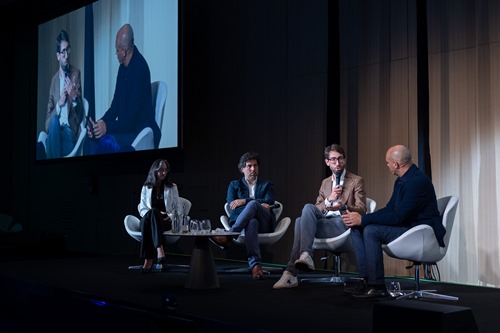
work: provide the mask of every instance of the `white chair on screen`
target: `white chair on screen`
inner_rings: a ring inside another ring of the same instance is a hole
[[[388,244],[382,246],[384,253],[390,257],[410,261],[415,267],[415,284],[416,290],[412,292],[398,297],[398,299],[419,298],[426,298],[457,301],[459,297],[437,294],[430,291],[420,290],[420,265],[425,264],[435,264],[439,261],[446,255],[458,205],[459,199],[455,196],[448,196],[437,199],[439,211],[442,217],[442,222],[446,230],[444,241],[445,247],[440,247],[435,236],[433,229],[428,225],[419,225],[410,229],[393,241]]]
[[[328,258],[333,257],[335,275],[330,277],[308,278],[302,279],[301,282],[327,282],[337,284],[344,283],[347,278],[340,276],[341,266],[341,254],[354,251],[353,250],[350,233],[352,229],[348,228],[345,232],[338,236],[329,238],[315,238],[313,244],[313,250],[321,250],[325,251],[325,256],[321,258],[325,263],[325,270],[327,267]],[[367,214],[375,211],[377,205],[376,201],[370,198],[366,198]]]
[[[86,99],[82,97],[84,108],[84,116],[80,125],[80,132],[78,138],[72,151],[67,155],[63,157],[82,156],[83,142],[87,133],[85,126],[86,124],[86,118],[88,114],[89,104]],[[47,151],[46,146],[47,133],[45,131],[41,131],[38,137],[38,142],[41,142],[43,144],[45,151]]]
[[[129,235],[137,241],[140,242],[142,241],[142,235],[140,227],[140,219],[133,215],[127,215],[124,219],[124,225],[126,230]],[[191,208],[191,202],[187,199],[179,197],[179,202],[183,209],[184,215],[188,215]],[[180,236],[163,236],[166,240],[167,244],[172,244],[176,242],[180,239]],[[139,270],[144,267],[141,265],[134,265],[129,267],[129,269]],[[189,265],[175,265],[169,264],[169,267],[189,267]],[[161,270],[162,267],[158,267],[162,265],[153,264],[153,269],[157,270]]]
[[[161,132],[166,101],[168,93],[168,88],[166,83],[162,81],[156,81],[151,84],[152,94],[152,101],[155,108],[155,120],[159,127]],[[154,136],[153,131],[150,127],[146,127],[139,133],[131,145],[135,150],[143,150],[154,149]]]
[[[259,233],[258,235],[259,245],[268,245],[273,244],[279,241],[283,236],[287,230],[291,223],[291,219],[289,217],[285,217],[279,221],[279,219],[283,210],[283,206],[279,201],[275,201],[276,208],[273,210],[275,217],[278,222],[274,231],[270,233]],[[225,230],[230,230],[229,220],[230,212],[229,206],[226,202],[224,208],[226,215],[221,215],[220,220]],[[283,268],[280,267],[264,266],[262,268],[264,272],[268,274],[271,271],[278,271],[282,272]],[[240,234],[237,238],[233,240],[234,243],[241,246],[245,246],[245,238],[244,234]],[[223,271],[228,273],[233,272],[235,273],[248,271],[251,270],[247,267],[243,268],[229,269]]]

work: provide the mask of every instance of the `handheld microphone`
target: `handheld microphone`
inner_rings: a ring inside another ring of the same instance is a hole
[[[280,204],[279,203],[275,203],[275,204],[269,206],[270,210],[273,210],[280,207]]]
[[[69,75],[70,70],[70,66],[69,63],[65,65],[63,69],[64,73],[65,73],[65,77],[68,77]]]
[[[336,172],[335,175],[336,182],[336,186],[340,185],[340,180],[342,172]]]

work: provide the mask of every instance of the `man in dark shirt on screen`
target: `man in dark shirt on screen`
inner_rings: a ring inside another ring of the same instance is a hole
[[[87,140],[85,148],[85,154],[94,154],[133,150],[131,144],[137,136],[144,128],[149,127],[153,130],[154,138],[154,148],[158,148],[161,132],[155,120],[155,114],[152,102],[151,79],[149,67],[145,59],[134,44],[134,36],[132,28],[129,24],[125,24],[119,30],[116,37],[116,55],[120,65],[117,77],[115,91],[111,105],[102,118],[96,121],[90,118],[87,128],[88,138],[93,140]]]

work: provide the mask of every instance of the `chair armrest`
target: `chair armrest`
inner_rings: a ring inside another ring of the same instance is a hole
[[[220,217],[220,221],[222,224],[225,230],[230,230],[229,221],[228,217],[224,215],[221,215]]]
[[[136,151],[139,150],[144,150],[153,149],[154,147],[154,137],[152,129],[150,127],[146,127],[140,132],[134,140],[131,145]]]

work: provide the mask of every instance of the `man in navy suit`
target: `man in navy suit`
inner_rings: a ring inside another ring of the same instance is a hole
[[[258,153],[252,152],[246,152],[240,159],[238,166],[239,170],[244,176],[239,179],[231,181],[228,188],[226,201],[229,206],[231,213],[229,219],[230,231],[235,232],[244,232],[249,266],[252,271],[252,275],[254,279],[263,279],[263,274],[261,263],[261,258],[260,249],[258,241],[258,233],[268,233],[274,231],[276,224],[275,217],[270,207],[275,201],[275,193],[274,186],[269,180],[262,180],[258,178],[260,161],[260,157]],[[215,236],[211,238],[218,246],[226,247],[231,244],[231,239],[224,236]]]
[[[385,284],[382,244],[390,243],[412,227],[422,224],[431,226],[440,245],[444,246],[443,237],[446,231],[443,226],[438,208],[435,190],[431,181],[423,171],[413,164],[411,153],[409,149],[402,145],[397,145],[388,149],[386,156],[386,161],[389,171],[398,177],[395,182],[391,198],[385,207],[371,214],[361,215],[356,212],[348,212],[342,216],[345,225],[351,228],[351,237],[354,248],[359,274],[363,281],[353,288],[345,288],[346,292],[351,293],[357,298],[384,298],[389,296]]]

